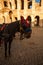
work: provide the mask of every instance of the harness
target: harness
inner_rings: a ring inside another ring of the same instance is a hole
[[[31,27],[28,26],[28,27],[25,25],[25,29],[23,27],[21,23],[21,22],[18,23],[20,24],[20,30],[24,32],[30,32],[30,31],[33,31],[31,30]],[[25,23],[25,24],[27,24]]]
[[[6,25],[4,24],[0,27],[0,31],[3,31],[4,30]]]
[[[5,24],[4,23],[1,27],[0,25],[0,41],[2,37],[2,35],[3,33],[5,28]]]

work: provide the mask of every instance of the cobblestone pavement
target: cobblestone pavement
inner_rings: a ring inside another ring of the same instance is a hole
[[[16,38],[13,40],[11,48],[11,56],[9,58],[9,55],[6,59],[4,56],[4,46],[3,44],[1,48],[0,46],[0,65],[43,65],[43,28],[32,28],[32,35],[30,39],[26,39],[26,38],[22,40],[19,40],[19,35],[16,35]]]

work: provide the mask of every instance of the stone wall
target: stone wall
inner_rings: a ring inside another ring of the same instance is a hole
[[[28,3],[31,1],[25,0],[24,1],[24,9],[21,9],[22,5],[22,1],[21,3],[22,0],[0,0],[0,16],[1,14],[0,19],[0,24],[1,24],[5,21],[5,23],[11,23],[11,21],[9,16],[9,12],[10,10],[14,13],[11,14],[12,20],[13,23],[16,19],[15,18],[16,16],[19,21],[21,15],[24,16],[25,19],[26,17],[29,16],[31,17],[32,26],[34,26],[34,21],[36,20],[35,17],[38,16],[39,16],[40,19],[43,19],[43,0],[41,0],[41,6],[39,6],[39,3],[36,3],[35,0],[32,0],[32,8],[28,9]],[[6,1],[8,6],[6,8],[4,5],[4,1]],[[41,22],[39,22],[39,23],[41,27],[43,23]],[[5,18],[5,19],[4,21],[3,15]],[[16,7],[17,5],[17,9]],[[16,1],[16,2],[15,3],[15,1]],[[3,5],[3,6],[2,7],[2,5]]]

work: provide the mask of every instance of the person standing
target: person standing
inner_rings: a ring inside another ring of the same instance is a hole
[[[20,36],[20,40],[24,39],[23,38],[23,34],[26,27],[25,26],[25,20],[23,16],[21,16],[20,19],[20,34],[21,32]]]

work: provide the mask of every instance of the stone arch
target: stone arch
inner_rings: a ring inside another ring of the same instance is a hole
[[[36,26],[39,26],[39,21],[40,17],[37,15],[36,17],[35,15],[36,22]]]
[[[17,17],[14,18],[17,20]]]

